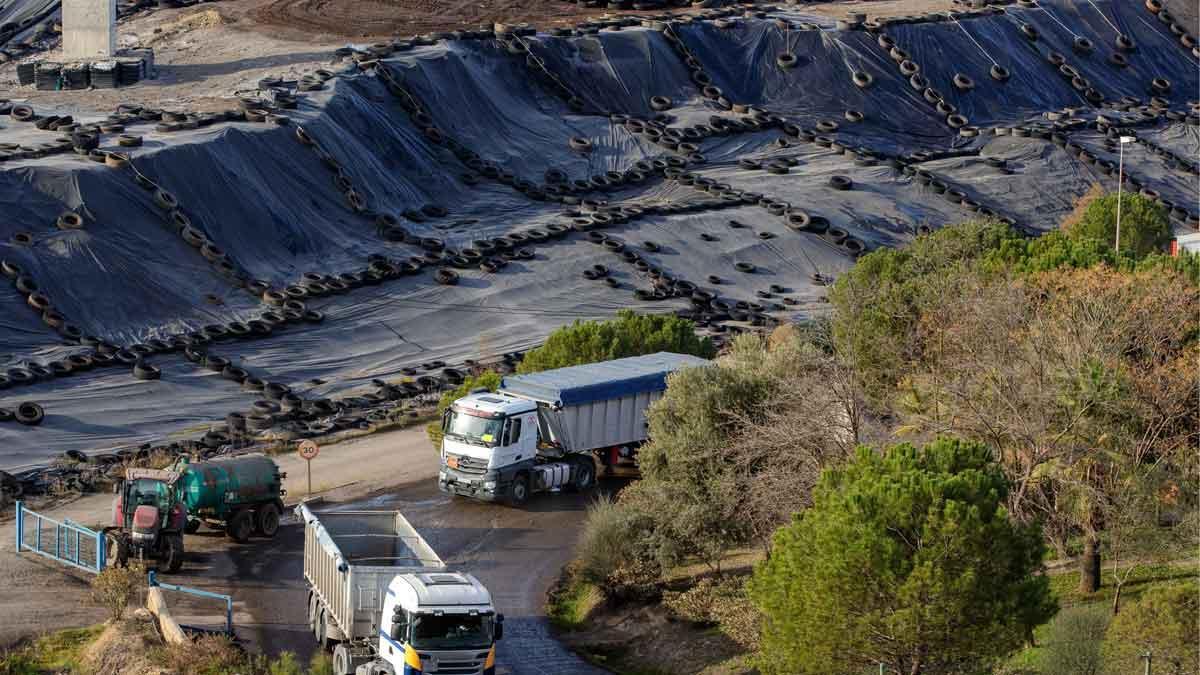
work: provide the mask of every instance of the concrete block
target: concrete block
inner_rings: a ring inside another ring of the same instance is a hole
[[[104,59],[113,57],[117,48],[116,31],[117,11],[116,0],[62,0],[62,32],[64,60],[81,60]]]
[[[147,594],[147,609],[157,618],[160,631],[168,644],[184,644],[190,641],[178,623],[172,616],[167,606],[161,589],[157,587],[150,587]]]

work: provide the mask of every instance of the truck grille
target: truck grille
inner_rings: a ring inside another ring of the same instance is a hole
[[[436,664],[433,668],[426,671],[430,675],[476,675],[482,671],[488,654],[484,652],[473,657],[466,655],[455,655],[446,660],[438,659]],[[428,662],[425,658],[421,660]]]
[[[487,464],[486,460],[478,459],[461,455],[447,454],[447,465],[454,469],[466,474],[484,474],[487,470]]]

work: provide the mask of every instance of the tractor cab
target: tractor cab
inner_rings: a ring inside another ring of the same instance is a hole
[[[109,556],[111,564],[124,564],[130,555],[143,560],[165,560],[168,571],[177,571],[183,553],[182,533],[187,521],[186,509],[177,488],[180,474],[175,471],[148,469],[128,469],[125,478],[116,488],[117,497],[114,503],[112,527],[105,529],[109,539]]]

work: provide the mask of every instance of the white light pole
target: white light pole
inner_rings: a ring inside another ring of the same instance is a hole
[[[1123,149],[1124,145],[1135,140],[1135,138],[1130,136],[1121,136],[1119,139],[1119,161],[1118,184],[1118,198],[1116,218],[1116,238],[1114,250],[1115,255],[1119,256],[1120,233],[1121,202],[1123,179]]]

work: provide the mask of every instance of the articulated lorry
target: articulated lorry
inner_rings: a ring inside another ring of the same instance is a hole
[[[709,361],[693,356],[662,352],[651,354],[504,378],[497,392],[477,391],[455,401],[444,414],[439,489],[447,493],[489,501],[505,500],[518,505],[524,503],[532,493],[557,489],[585,490],[595,482],[597,457],[609,467],[622,458],[635,459],[638,447],[647,439],[646,409],[663,395],[667,375],[680,369],[707,365]]]
[[[495,611],[489,591],[471,574],[451,571],[399,511],[335,511],[315,512],[303,503],[296,508],[296,514],[305,524],[303,572],[308,590],[308,622],[319,645],[332,651],[334,675],[495,675],[495,644],[503,634],[503,616]]]

